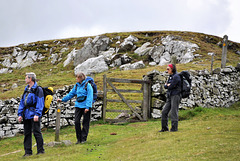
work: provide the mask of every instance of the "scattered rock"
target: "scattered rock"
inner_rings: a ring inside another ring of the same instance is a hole
[[[140,61],[132,64],[128,63],[130,64],[127,64],[120,66],[120,70],[127,70],[140,69],[145,67],[145,63],[144,65],[143,61]]]

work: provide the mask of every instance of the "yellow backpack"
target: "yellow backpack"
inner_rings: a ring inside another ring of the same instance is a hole
[[[53,93],[54,95],[53,90],[53,88],[51,87],[40,87],[43,89],[44,97],[44,102],[45,100],[44,107],[42,113],[42,115],[44,115],[48,113],[50,108],[51,103],[53,99]]]

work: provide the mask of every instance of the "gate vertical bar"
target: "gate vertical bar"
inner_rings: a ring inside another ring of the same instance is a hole
[[[106,119],[106,114],[107,100],[107,80],[106,82],[107,78],[105,73],[103,76],[103,103],[102,116],[104,123]]]

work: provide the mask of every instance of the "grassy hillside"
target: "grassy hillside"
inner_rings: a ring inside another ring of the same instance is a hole
[[[218,108],[214,109],[196,108],[194,110],[180,111],[180,117],[182,121],[179,122],[179,131],[172,133],[169,132],[159,133],[161,124],[159,120],[144,122],[117,125],[113,124],[92,124],[90,127],[90,131],[87,143],[79,145],[73,144],[69,146],[61,145],[54,147],[45,146],[45,154],[38,156],[36,155],[36,147],[33,147],[33,156],[23,159],[26,160],[164,160],[162,161],[171,160],[177,161],[188,160],[233,160],[239,160],[240,154],[240,139],[239,141],[240,133],[240,106],[239,103],[230,108]],[[15,137],[1,140],[0,145],[1,149],[0,154],[1,161],[21,160],[24,153],[23,146],[23,136],[22,135]],[[74,126],[60,129],[60,140],[69,140],[74,143],[76,142]],[[51,130],[45,130],[43,133],[45,143],[54,142],[55,132]],[[116,135],[109,135],[112,133],[116,133]]]
[[[83,37],[81,38],[76,38],[57,40],[52,40],[29,43],[28,46],[22,44],[18,46],[27,51],[37,51],[47,57],[46,58],[36,63],[30,67],[27,67],[20,70],[15,70],[11,73],[5,74],[1,74],[0,81],[0,99],[7,99],[20,96],[25,86],[24,77],[25,77],[25,73],[31,71],[36,73],[39,80],[38,83],[42,86],[53,86],[55,89],[67,85],[75,83],[74,68],[73,64],[68,65],[67,67],[63,67],[64,58],[59,63],[54,65],[50,63],[49,56],[49,51],[45,48],[52,48],[52,53],[58,53],[63,47],[69,47],[68,51],[62,53],[62,57],[65,58],[68,53],[74,48],[78,49],[82,48],[87,37]],[[137,37],[140,40],[135,44],[139,47],[146,42],[150,42],[154,45],[161,43],[161,38],[170,35],[178,36],[180,40],[189,41],[196,44],[201,48],[195,53],[203,56],[200,58],[196,58],[194,61],[187,64],[178,64],[177,67],[179,71],[192,69],[196,70],[203,69],[210,69],[210,62],[211,58],[207,53],[212,52],[216,53],[214,64],[214,68],[221,66],[221,57],[222,51],[221,47],[216,44],[222,40],[222,38],[216,36],[203,34],[203,33],[168,31],[155,31],[153,32],[140,32],[118,33],[111,33],[103,34],[113,39],[113,42],[109,45],[112,47],[116,47],[116,40],[114,38],[117,36],[121,36],[121,41],[130,35]],[[95,80],[97,81],[98,89],[102,91],[102,84],[103,74],[107,74],[108,77],[113,77],[135,79],[142,79],[142,76],[148,72],[154,69],[161,71],[165,70],[167,66],[158,66],[152,67],[146,66],[146,68],[137,70],[127,71],[121,71],[117,68],[110,69],[109,71],[95,75]],[[227,58],[227,65],[236,66],[239,61],[240,63],[240,56],[236,54],[236,50],[240,50],[240,43],[230,42]],[[0,48],[0,60],[4,60],[4,56],[13,52],[13,46],[8,48]],[[147,57],[140,57],[132,51],[128,51],[129,55],[135,60],[133,61],[144,60],[147,66],[148,62]],[[13,90],[11,88],[12,84],[17,82],[19,87]],[[4,92],[5,88],[9,91]]]

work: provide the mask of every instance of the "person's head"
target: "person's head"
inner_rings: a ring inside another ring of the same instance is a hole
[[[82,81],[86,79],[86,75],[84,73],[80,72],[79,71],[76,75],[76,78],[77,82],[81,83]]]
[[[172,74],[176,73],[177,69],[176,71],[176,66],[174,64],[170,64],[167,66],[167,70],[168,74]]]
[[[30,82],[34,82],[35,84],[36,80],[36,74],[32,72],[28,73],[26,73],[25,77],[25,81],[28,85]]]

